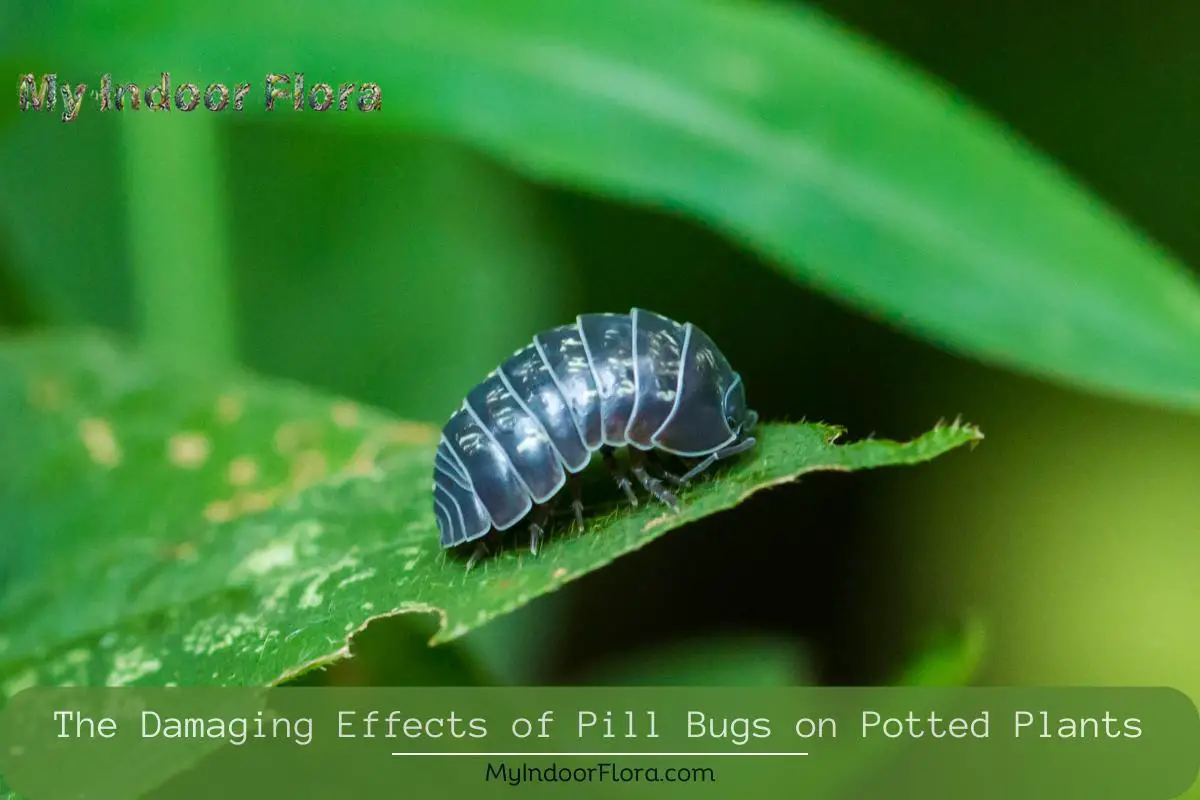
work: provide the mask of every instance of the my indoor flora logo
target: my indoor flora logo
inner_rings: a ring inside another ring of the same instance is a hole
[[[44,74],[38,81],[31,72],[20,76],[18,88],[18,104],[21,111],[53,111],[61,99],[63,123],[76,120],[87,96],[97,101],[100,112],[125,109],[138,110],[144,106],[147,110],[192,112],[202,106],[210,112],[221,112],[231,108],[236,112],[243,111],[248,98],[253,96],[251,83],[240,83],[230,87],[222,83],[209,83],[202,90],[198,84],[186,82],[178,85],[173,92],[169,73],[163,71],[158,82],[140,87],[135,83],[114,84],[109,73],[101,77],[98,89],[89,90],[88,84],[60,83],[55,73]],[[343,83],[334,88],[331,84],[317,82],[306,91],[305,73],[296,73],[292,76],[268,73],[258,95],[268,112],[282,106],[296,111],[309,110],[321,112],[335,108],[340,111],[347,111],[352,100],[360,112],[378,111],[382,106],[381,90],[377,83]]]

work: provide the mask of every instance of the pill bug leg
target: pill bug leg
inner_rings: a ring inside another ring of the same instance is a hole
[[[468,572],[484,558],[494,553],[498,553],[503,550],[504,540],[503,535],[492,527],[480,539],[476,540],[475,546],[465,568]]]
[[[490,549],[487,544],[487,537],[478,540],[473,551],[466,564],[465,570],[469,573],[478,562],[481,559],[485,557],[490,553]]]
[[[645,453],[631,449],[631,467],[634,475],[645,489],[654,497],[672,509],[675,513],[679,513],[680,509],[677,498],[665,488],[662,481],[650,474],[647,468],[648,460]]]
[[[616,459],[614,448],[605,445],[601,450],[604,463],[617,485],[625,494],[632,506],[637,507],[638,501],[630,480]]]
[[[554,503],[553,499],[545,504],[535,505],[530,517],[529,530],[530,541],[529,548],[531,555],[537,556],[541,540],[544,535],[544,527],[552,514]]]
[[[652,466],[658,477],[678,487],[684,485],[683,481],[681,477],[668,470],[659,452],[651,450],[644,453],[648,463],[648,467]]]
[[[568,480],[572,497],[572,508],[579,533],[582,533],[585,529],[585,525],[583,512],[582,487],[582,482],[578,475],[572,475]]]
[[[708,469],[719,460],[732,457],[747,451],[754,447],[756,443],[755,438],[749,437],[736,442],[728,447],[711,454],[690,469],[680,480],[684,483],[688,483]]]

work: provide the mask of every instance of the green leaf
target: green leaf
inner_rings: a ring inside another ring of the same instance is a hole
[[[8,695],[31,683],[256,685],[275,682],[349,656],[349,639],[373,618],[407,611],[440,615],[434,642],[448,642],[697,518],[731,508],[756,492],[816,470],[850,470],[922,462],[982,437],[971,425],[942,425],[910,443],[870,440],[835,446],[840,429],[818,424],[766,425],[756,454],[685,493],[679,516],[652,505],[593,517],[587,532],[555,537],[536,559],[515,547],[469,572],[440,550],[428,494],[437,430],[306,390],[242,375],[233,380],[124,352],[104,338],[61,335],[8,341],[0,347],[0,436],[9,454],[0,467],[0,515],[11,530],[2,562],[9,569],[0,607],[0,682]]]
[[[812,668],[805,651],[795,642],[779,637],[744,635],[720,635],[693,641],[685,641],[628,655],[604,663],[586,673],[585,685],[616,686],[786,686],[812,684]]]
[[[180,116],[152,129],[137,123],[136,117],[123,118],[120,154],[123,159],[124,192],[129,255],[137,297],[141,340],[166,351],[217,365],[237,363],[237,333],[228,228],[223,213],[228,206],[222,179],[223,137],[215,119],[194,119]],[[183,152],[190,154],[168,171],[161,168],[161,162]]]
[[[306,164],[304,171],[288,171],[246,155],[238,159],[234,208],[238,208],[234,248],[244,289],[240,297],[243,363],[263,373],[287,376],[386,408],[413,419],[441,420],[461,399],[462,390],[505,358],[529,333],[571,318],[578,310],[573,259],[556,244],[531,188],[468,149],[443,140],[386,132],[352,135],[299,128],[285,130],[252,128],[238,131],[233,147],[241,155],[270,149],[286,164]],[[303,230],[304,236],[262,235],[262,230]],[[340,154],[335,160],[309,159],[311,153],[326,150]],[[261,203],[255,199],[262,194],[287,198],[279,203]],[[320,337],[301,335],[319,319]],[[464,219],[463,201],[470,200],[471,218]],[[342,199],[330,205],[331,193]]]
[[[951,631],[940,631],[927,642],[925,647],[902,672],[895,681],[896,686],[958,686],[969,685],[980,670],[987,650],[987,635],[983,620],[974,614],[968,614],[958,627]]]
[[[166,8],[144,1],[121,4],[79,3],[33,17],[22,47],[91,81],[108,71],[119,81],[150,81],[167,69],[174,82],[249,82],[254,90],[244,118],[422,128],[465,140],[532,175],[638,202],[685,211],[768,255],[786,274],[963,353],[1095,390],[1195,408],[1200,404],[1200,291],[1183,269],[1057,169],[950,92],[808,9],[742,2],[609,0],[601,8],[586,0],[410,0],[387,4],[352,0],[299,13],[285,0],[267,0],[240,8],[237,33],[221,17],[184,3]],[[305,65],[307,87],[321,81],[375,81],[384,93],[382,112],[262,110],[266,73]],[[154,125],[153,113],[141,111],[138,124]]]
[[[429,641],[439,625],[435,616],[403,614],[377,620],[352,639],[350,657],[336,662],[323,669],[310,670],[287,683],[293,686],[379,687],[384,686],[481,686],[498,685],[490,669],[466,647],[466,637],[436,648],[430,648]]]

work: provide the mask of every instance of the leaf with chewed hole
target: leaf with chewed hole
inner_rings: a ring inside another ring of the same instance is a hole
[[[434,642],[450,641],[698,518],[731,508],[755,492],[817,470],[851,470],[923,462],[982,437],[971,425],[941,425],[909,443],[870,440],[837,446],[838,428],[815,424],[765,424],[757,451],[683,493],[683,513],[674,515],[653,504],[593,516],[587,532],[555,534],[537,559],[513,547],[469,572],[440,549],[429,494],[437,430],[297,386],[243,375],[222,376],[197,372],[128,351],[96,335],[58,335],[11,340],[0,345],[0,439],[6,446],[0,465],[0,515],[6,525],[0,605],[0,698],[31,684],[266,685],[348,656],[350,637],[375,617],[408,611],[441,615]]]

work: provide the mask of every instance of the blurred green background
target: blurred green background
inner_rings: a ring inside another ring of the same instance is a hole
[[[914,469],[813,477],[756,497],[735,512],[701,521],[467,638],[489,669],[512,683],[573,682],[610,674],[637,658],[641,677],[686,680],[688,665],[727,664],[734,680],[777,680],[778,671],[828,683],[889,681],[935,631],[976,611],[989,632],[983,683],[1170,684],[1200,698],[1200,516],[1194,475],[1200,420],[1064,389],[952,355],[791,282],[747,249],[673,207],[651,208],[542,181],[463,144],[356,112],[297,123],[264,115],[118,119],[86,111],[71,125],[18,113],[11,97],[0,112],[0,324],[11,330],[78,324],[100,326],[197,359],[228,360],[373,403],[410,418],[441,423],[469,387],[533,333],[587,311],[644,307],[703,326],[746,377],[751,402],[765,418],[821,420],[847,426],[852,436],[907,438],[957,413],[985,430],[985,444]],[[1196,174],[1200,174],[1200,52],[1194,47],[1200,7],[1182,2],[965,4],[941,0],[835,0],[818,6],[944,80],[1032,142],[1185,262],[1200,263]],[[0,61],[9,75],[57,68],[24,29],[55,30],[54,3],[8,9]],[[344,681],[449,680],[448,674],[405,677],[397,663],[422,642],[400,621],[371,628],[379,670],[351,661]],[[497,127],[516,95],[480,105]],[[308,58],[310,75],[339,43],[333,39]],[[406,101],[383,85],[384,114]],[[97,38],[105,36],[103,10],[94,5]],[[223,63],[182,65],[200,76]]]

